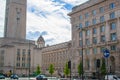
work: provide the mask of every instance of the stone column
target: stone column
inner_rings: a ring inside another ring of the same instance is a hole
[[[108,22],[106,22],[105,33],[106,41],[110,41],[110,24],[109,26]]]

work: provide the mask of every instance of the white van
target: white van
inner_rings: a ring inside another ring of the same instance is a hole
[[[105,80],[116,80],[120,80],[120,78],[119,78],[115,75],[106,75],[105,78]],[[108,76],[108,79],[107,78]]]

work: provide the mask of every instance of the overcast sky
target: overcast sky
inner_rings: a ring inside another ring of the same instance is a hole
[[[87,1],[88,0],[27,0],[27,24],[26,22],[27,26],[26,37],[28,39],[34,40],[36,41],[39,36],[42,35],[44,38],[46,42],[46,44],[47,44],[51,45],[60,43],[65,42],[71,40],[71,26],[69,16],[67,15],[70,11],[71,12],[72,7],[78,5]],[[5,6],[6,0],[0,0],[0,37],[3,37],[4,24],[5,10]]]

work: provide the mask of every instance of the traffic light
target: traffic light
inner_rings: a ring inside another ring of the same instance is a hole
[[[68,64],[68,68],[71,69],[71,61],[69,59]]]
[[[100,68],[100,59],[97,59],[96,63],[96,67],[99,68]]]

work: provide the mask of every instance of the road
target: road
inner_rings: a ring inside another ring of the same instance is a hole
[[[19,78],[18,80],[35,80],[35,78]],[[1,80],[16,80],[18,79],[14,79],[7,78],[3,79],[0,79]]]

